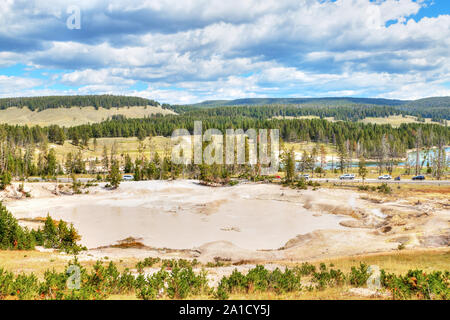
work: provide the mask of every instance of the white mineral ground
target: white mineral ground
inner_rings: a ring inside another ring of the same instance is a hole
[[[103,256],[116,257],[169,257],[196,258],[201,261],[210,261],[217,259],[228,261],[270,261],[293,260],[297,261],[393,250],[402,242],[408,247],[444,247],[449,245],[450,210],[420,205],[404,205],[401,201],[381,204],[362,199],[360,193],[349,190],[328,189],[310,190],[295,190],[272,184],[241,184],[231,187],[209,187],[199,185],[195,180],[122,182],[117,190],[105,190],[103,184],[89,188],[89,194],[75,195],[54,195],[55,183],[25,183],[25,190],[30,191],[32,198],[13,199],[11,193],[4,203],[21,224],[33,227],[37,224],[29,219],[44,217],[49,213],[53,219],[62,219],[73,224],[82,237],[81,243],[90,249],[81,256],[95,258]],[[141,248],[120,248],[111,246],[130,236],[142,244]]]

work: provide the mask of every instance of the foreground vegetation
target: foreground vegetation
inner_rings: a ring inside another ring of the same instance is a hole
[[[121,263],[98,261],[90,267],[84,266],[76,259],[65,265],[61,271],[46,268],[38,273],[14,273],[4,268],[5,263],[10,269],[35,270],[31,265],[24,264],[23,259],[27,257],[30,251],[22,251],[32,249],[37,245],[77,254],[81,248],[75,242],[80,239],[73,227],[69,227],[62,221],[56,223],[48,215],[43,229],[29,230],[18,225],[17,221],[2,205],[0,212],[0,237],[1,249],[7,249],[11,252],[23,252],[22,257],[4,260],[4,251],[0,253],[0,299],[88,299],[93,300],[113,298],[171,299],[207,298],[211,299],[250,298],[261,294],[273,298],[298,298],[321,295],[325,292],[347,292],[352,288],[365,287],[370,275],[367,263],[357,259],[343,263],[340,260],[317,264],[303,263],[299,265],[291,264],[270,271],[260,264],[245,273],[236,269],[231,275],[222,277],[216,287],[210,287],[207,275],[207,269],[231,266],[228,262],[218,262],[202,265],[195,260],[162,260],[158,258],[148,258],[138,262],[133,266],[122,267]],[[442,265],[427,258],[426,269],[402,269],[400,274],[382,269],[380,273],[381,291],[373,293],[374,297],[398,299],[450,299],[450,273],[448,269],[448,251],[442,257]],[[423,265],[418,255],[408,265]],[[442,267],[441,271],[435,271],[434,266]],[[387,265],[392,270],[392,262]],[[38,269],[42,269],[42,261]]]
[[[365,287],[370,275],[368,265],[361,263],[354,265],[349,273],[345,273],[331,264],[320,263],[318,269],[314,264],[306,263],[283,269],[267,270],[264,266],[258,265],[244,274],[235,269],[231,275],[223,277],[216,288],[212,288],[208,285],[207,272],[204,268],[194,271],[194,267],[198,267],[198,262],[183,260],[161,260],[157,258],[149,258],[136,264],[137,273],[133,273],[127,268],[120,272],[115,262],[104,263],[97,261],[90,271],[83,267],[76,259],[67,264],[63,272],[52,270],[45,270],[43,280],[39,280],[35,274],[13,274],[0,267],[0,299],[84,299],[95,300],[118,296],[131,299],[133,295],[140,299],[186,299],[198,297],[217,299],[252,296],[256,294],[270,294],[274,297],[283,297],[304,292],[308,294],[338,289],[345,291],[351,288]],[[398,275],[381,270],[380,278],[382,287],[375,296],[394,299],[450,299],[450,271],[438,271],[426,272],[415,269],[402,275]],[[160,262],[160,269],[150,274],[144,273],[144,268],[152,266]]]
[[[71,223],[70,227],[63,221],[56,222],[48,215],[45,221],[43,229],[31,230],[21,227],[16,218],[0,203],[0,249],[21,250],[28,250],[33,249],[37,246],[43,246],[47,248],[59,249],[66,252],[73,253],[79,252],[83,248],[76,243],[81,238]]]

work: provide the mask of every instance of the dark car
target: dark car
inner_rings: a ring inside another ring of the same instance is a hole
[[[412,180],[425,180],[425,176],[421,175],[420,175],[413,177]]]
[[[400,175],[399,177],[398,175],[397,178],[396,176],[394,180],[396,181],[400,181],[401,179]]]

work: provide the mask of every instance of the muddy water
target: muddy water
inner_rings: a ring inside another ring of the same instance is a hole
[[[301,196],[290,190],[281,190],[281,187],[272,185],[242,185],[224,188],[211,188],[197,185],[191,181],[164,182],[160,181],[122,183],[118,190],[108,191],[98,188],[94,194],[61,197],[48,199],[33,199],[11,203],[8,207],[16,217],[43,217],[49,212],[54,219],[61,219],[73,223],[82,236],[82,243],[89,248],[109,245],[128,237],[141,238],[141,242],[149,246],[181,249],[195,247],[212,241],[227,240],[242,248],[249,249],[275,249],[281,247],[290,239],[298,235],[321,229],[342,229],[338,222],[347,218],[329,214],[315,215],[303,207]],[[291,195],[290,201],[285,201],[286,195]]]

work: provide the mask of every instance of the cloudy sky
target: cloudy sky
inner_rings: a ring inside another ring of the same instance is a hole
[[[450,0],[182,0],[76,0],[0,0],[0,97],[72,94],[98,94],[105,93],[135,95],[154,99],[162,102],[183,104],[213,99],[231,99],[247,97],[301,97],[346,96],[410,99],[432,96],[450,96]]]

